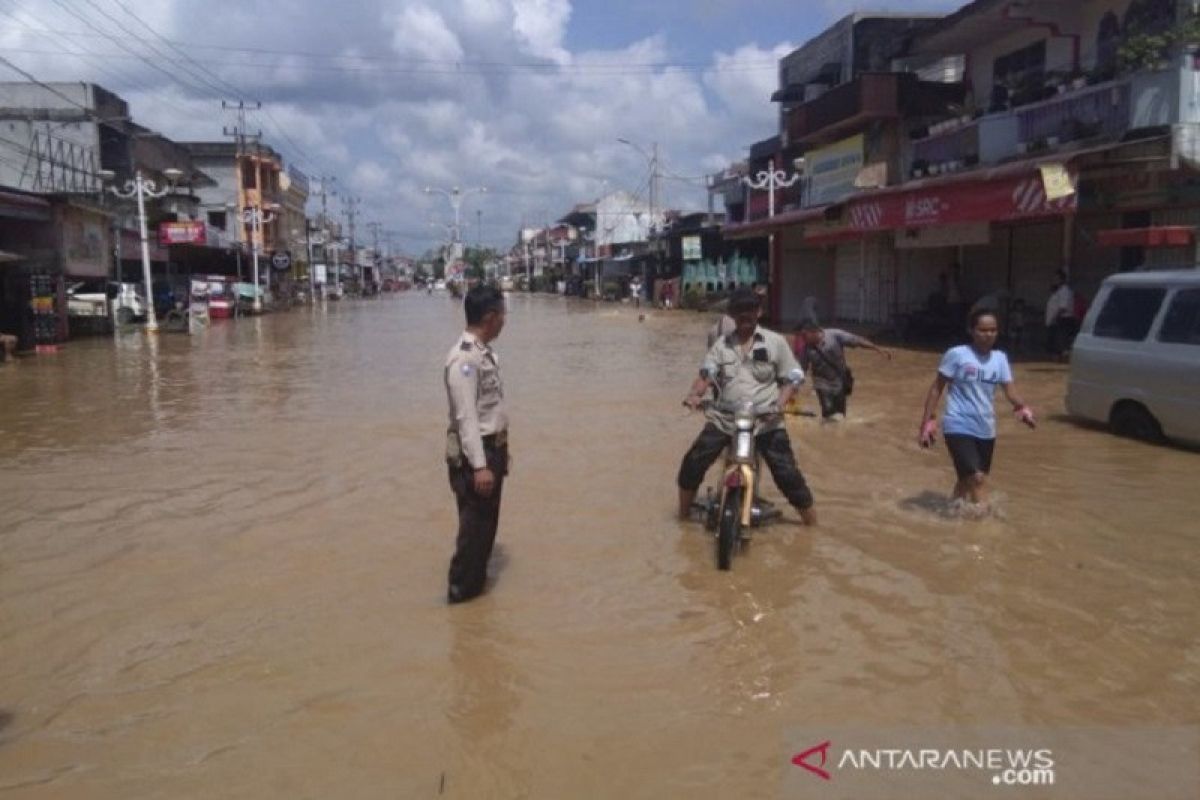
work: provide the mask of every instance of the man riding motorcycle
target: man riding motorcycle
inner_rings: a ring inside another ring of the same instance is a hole
[[[736,324],[734,331],[718,339],[711,348],[685,402],[692,409],[700,408],[708,386],[715,386],[722,402],[706,409],[707,423],[682,460],[677,480],[679,491],[679,514],[684,520],[690,516],[694,498],[706,472],[728,445],[735,429],[732,414],[722,409],[749,402],[757,406],[771,405],[782,410],[805,378],[788,342],[778,334],[758,326],[761,298],[752,290],[738,290],[731,296],[728,309]],[[808,525],[817,524],[812,495],[796,463],[787,432],[780,417],[766,423],[756,438],[757,449],[768,466],[776,485]]]

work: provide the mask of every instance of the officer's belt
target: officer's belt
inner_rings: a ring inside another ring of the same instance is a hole
[[[498,448],[506,446],[508,442],[507,429],[493,434],[482,436],[483,443],[487,446]]]

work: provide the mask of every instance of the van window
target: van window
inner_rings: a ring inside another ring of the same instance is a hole
[[[1109,294],[1094,326],[1094,335],[1098,337],[1119,339],[1131,341],[1141,341],[1145,339],[1161,305],[1166,292],[1165,288],[1115,288]]]
[[[1174,297],[1168,309],[1159,334],[1159,341],[1167,343],[1200,345],[1200,289],[1188,289],[1179,291]]]

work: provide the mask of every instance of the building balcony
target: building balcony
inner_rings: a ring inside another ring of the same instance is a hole
[[[1053,152],[1067,143],[1100,144],[1121,139],[1128,131],[1170,125],[1182,121],[1178,87],[1183,79],[1190,79],[1190,65],[1177,69],[1133,74],[1099,84],[1067,86],[1050,98],[972,119],[955,118],[932,125],[924,137],[912,140],[908,175],[915,178],[952,172],[977,165],[993,165],[1015,158]]]
[[[920,81],[914,73],[864,73],[853,81],[836,86],[815,99],[791,109],[786,118],[787,146],[803,145],[813,146],[837,140],[858,131],[867,123],[879,120],[897,120],[907,116],[935,115],[944,111],[949,103],[962,103],[964,91],[963,85]]]

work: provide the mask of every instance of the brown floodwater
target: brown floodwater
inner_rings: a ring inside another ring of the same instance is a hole
[[[506,489],[491,592],[472,604],[448,608],[443,595],[456,518],[442,460],[445,409],[441,364],[461,326],[460,307],[445,297],[412,294],[221,324],[196,337],[167,334],[74,342],[61,353],[0,366],[0,797],[775,798],[796,745],[788,731],[825,725],[1106,725],[1195,723],[1200,702],[1200,453],[1135,444],[1063,419],[1064,367],[1038,363],[1017,365],[1017,383],[1044,418],[1036,433],[1002,418],[993,477],[1003,517],[971,522],[940,514],[953,474],[944,449],[922,452],[914,441],[921,403],[939,354],[899,350],[894,361],[852,352],[858,383],[847,423],[827,427],[806,416],[788,421],[799,461],[816,494],[822,527],[805,530],[790,511],[723,574],[701,526],[673,520],[677,462],[702,423],[679,407],[701,354],[707,315],[654,313],[552,298],[514,297],[499,348],[511,413],[514,470]]]

